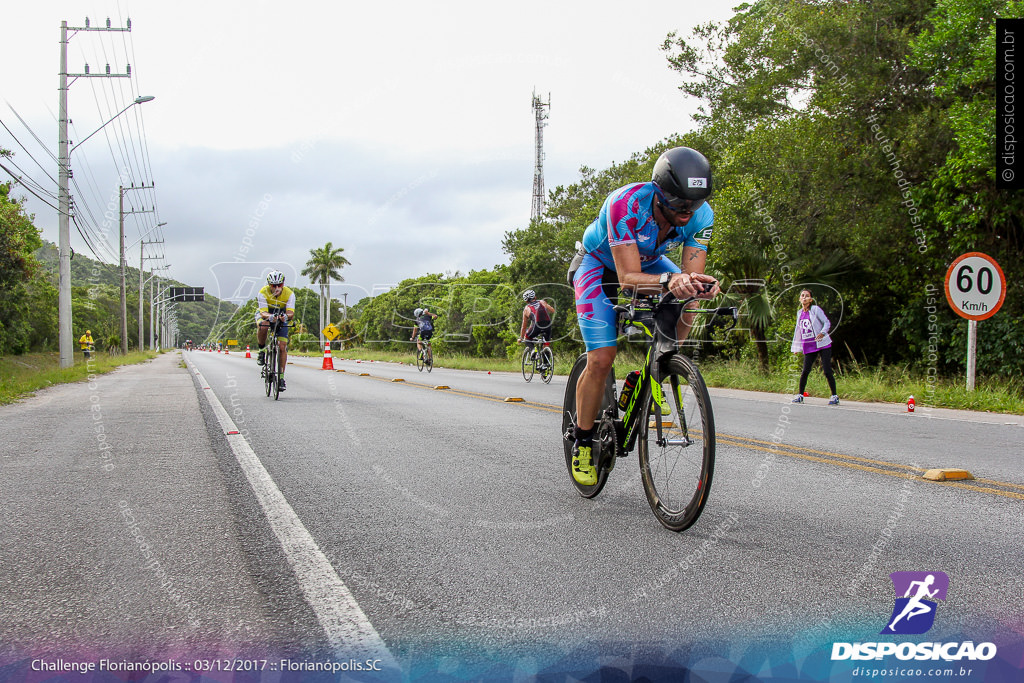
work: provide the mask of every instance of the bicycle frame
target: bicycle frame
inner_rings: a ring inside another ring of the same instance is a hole
[[[682,309],[695,298],[673,302],[663,295],[656,305],[650,305],[644,300],[635,300],[626,306],[615,306],[624,327],[639,329],[646,337],[646,356],[637,382],[620,419],[616,419],[617,403],[608,408],[616,430],[616,444],[622,453],[629,453],[635,447],[641,424],[641,418],[646,418],[652,398],[660,404],[663,399],[661,387],[661,367],[663,359],[677,353],[675,330],[664,329],[674,324],[684,312],[717,316],[729,314],[732,318],[732,327],[736,325],[738,312],[733,306],[713,309],[680,310],[678,314],[663,315],[661,306],[674,306]],[[676,405],[683,440],[665,440],[662,419],[655,420],[657,445],[687,446],[693,443],[689,438],[684,414]],[[679,388],[673,380],[672,393],[676,394]],[[637,309],[638,302],[646,308]]]
[[[268,329],[266,349],[267,350],[265,358],[264,371],[269,368],[273,368],[275,372],[280,372],[278,365],[280,353],[279,341],[282,338],[278,336],[278,329],[281,323],[276,319],[268,323]]]

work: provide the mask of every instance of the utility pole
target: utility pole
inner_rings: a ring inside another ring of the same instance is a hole
[[[144,338],[144,312],[143,303],[144,299],[143,295],[144,291],[143,264],[147,257],[144,257],[144,247],[148,244],[163,244],[165,240],[145,241],[140,241],[140,257],[138,297],[139,301],[138,326],[139,328],[138,345],[140,352],[145,349]],[[148,257],[150,260],[162,258],[163,257]]]
[[[67,69],[67,47],[69,38],[79,31],[131,31],[130,18],[126,23],[126,28],[112,27],[108,18],[105,28],[90,27],[88,18],[84,27],[68,27],[66,20],[61,22],[60,39],[59,104],[58,108],[59,126],[59,156],[58,160],[59,190],[58,291],[58,333],[60,364],[61,369],[72,367],[74,363],[72,329],[71,275],[70,270],[71,251],[70,244],[70,207],[69,180],[71,176],[68,131],[67,95],[70,84],[81,77],[104,77],[109,78],[130,77],[130,64],[124,74],[112,74],[108,63],[105,74],[89,74],[88,64],[83,74],[68,74]],[[69,83],[68,77],[74,79]]]
[[[550,92],[547,102],[543,102],[534,90],[532,98],[532,105],[535,115],[535,163],[531,217],[531,221],[540,219],[543,214],[545,206],[545,192],[543,174],[544,155],[543,148],[543,129],[546,125],[548,117],[547,111],[550,107]]]
[[[126,214],[155,212],[155,208],[150,210],[133,210],[128,212],[124,212],[123,201],[125,192],[133,190],[152,189],[152,186],[133,187],[126,188],[122,186],[119,187],[119,200],[120,266],[120,292],[121,314],[121,346],[122,354],[127,355],[128,351],[127,329],[126,288],[126,264],[124,234],[124,218]]]

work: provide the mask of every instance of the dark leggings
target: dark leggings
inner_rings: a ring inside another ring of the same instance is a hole
[[[829,385],[832,395],[836,395],[837,393],[834,375],[831,365],[831,347],[827,347],[811,353],[806,353],[804,357],[802,373],[800,377],[799,392],[801,395],[804,393],[808,376],[816,358],[820,355],[823,372]]]

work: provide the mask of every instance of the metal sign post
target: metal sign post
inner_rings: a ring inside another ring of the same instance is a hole
[[[999,265],[991,256],[978,252],[968,252],[955,259],[948,269],[945,278],[945,290],[948,303],[958,315],[968,320],[967,350],[967,389],[972,392],[975,388],[977,345],[977,323],[994,315],[1000,308],[1005,297],[1006,286],[1005,277]]]

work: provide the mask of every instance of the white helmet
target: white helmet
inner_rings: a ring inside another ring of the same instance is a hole
[[[532,301],[536,298],[536,294],[533,289],[529,289],[524,291],[522,295],[524,302],[528,302]]]
[[[416,308],[414,311],[414,317],[419,317],[423,314],[424,310],[424,309],[420,308]]]
[[[280,271],[274,270],[269,273],[267,277],[267,283],[271,285],[283,285],[285,281],[285,275]]]

